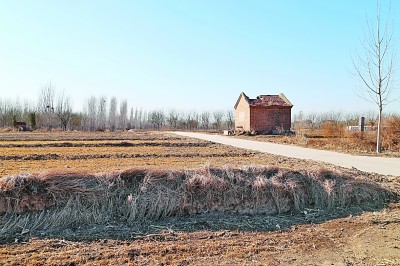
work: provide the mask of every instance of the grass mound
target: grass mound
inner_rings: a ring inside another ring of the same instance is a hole
[[[374,206],[381,205],[396,198],[397,195],[377,184],[362,177],[343,173],[323,170],[313,171],[294,171],[285,169],[261,167],[229,168],[209,168],[181,171],[159,171],[144,169],[132,169],[118,172],[95,174],[80,172],[68,172],[52,171],[35,174],[6,176],[0,179],[0,234],[17,230],[44,230],[51,227],[77,226],[85,224],[103,224],[116,220],[130,224],[169,217],[191,215],[208,212],[221,212],[254,214],[258,213],[273,214],[289,212],[302,212],[305,208],[322,209],[332,209],[336,207],[362,206]]]

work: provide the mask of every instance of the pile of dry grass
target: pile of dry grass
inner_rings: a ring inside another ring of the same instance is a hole
[[[121,220],[130,223],[160,219],[171,216],[189,215],[207,212],[260,213],[273,214],[292,211],[301,212],[304,208],[329,209],[336,207],[359,206],[382,204],[397,196],[383,187],[360,176],[350,176],[343,173],[323,170],[301,172],[278,168],[248,167],[239,169],[207,167],[203,169],[180,171],[158,171],[143,169],[133,169],[125,171],[99,174],[94,174],[79,172],[59,172],[55,171],[36,174],[8,176],[0,179],[0,200],[1,224],[0,234],[14,228],[43,229],[54,226],[69,226],[92,223],[105,223],[115,220]]]
[[[384,129],[382,133],[382,148],[386,150],[395,151],[399,152],[400,150],[400,117],[393,117],[395,116],[387,118],[384,122]]]

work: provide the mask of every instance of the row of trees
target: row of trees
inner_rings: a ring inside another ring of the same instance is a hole
[[[218,130],[234,128],[234,115],[232,110],[225,111],[221,110],[196,112],[197,111],[180,111],[175,109],[163,110],[153,110],[149,111],[131,107],[129,109],[127,100],[118,101],[116,97],[108,98],[103,96],[99,97],[93,96],[86,100],[81,112],[73,112],[70,97],[66,95],[64,91],[57,92],[52,84],[48,84],[41,89],[38,99],[36,103],[25,101],[0,99],[0,127],[14,127],[17,120],[26,122],[34,129],[44,129],[51,130],[54,128],[64,130],[103,131],[108,130],[113,131],[131,129],[161,129],[165,128],[172,129],[186,129],[191,130],[206,129],[204,130],[213,129]]]
[[[355,112],[349,113],[339,111],[323,112],[318,113],[316,112],[304,113],[301,111],[298,113],[293,115],[292,123],[293,125],[292,130],[301,129],[317,129],[321,127],[321,125],[327,122],[332,123],[339,125],[343,127],[348,126],[358,126],[360,117],[364,117],[365,119],[366,125],[371,125],[375,126],[377,120],[377,116],[376,112],[371,111],[359,113]],[[394,113],[392,114],[386,114],[387,117],[399,117],[399,115]]]

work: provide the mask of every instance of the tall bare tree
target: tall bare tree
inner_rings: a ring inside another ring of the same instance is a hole
[[[233,110],[232,111],[231,109],[226,111],[226,117],[228,130],[230,130],[234,129],[235,122],[235,118]]]
[[[393,78],[395,70],[394,66],[395,58],[395,50],[393,42],[393,27],[390,27],[390,13],[390,6],[386,20],[382,23],[381,14],[381,7],[379,1],[376,2],[376,10],[375,27],[371,26],[370,22],[367,17],[367,31],[362,42],[363,48],[362,53],[358,53],[355,59],[353,57],[353,64],[356,74],[363,85],[365,93],[361,94],[363,98],[376,104],[378,108],[377,139],[376,150],[377,154],[381,152],[381,131],[383,107],[389,103],[391,93],[393,86]]]
[[[64,131],[66,130],[72,114],[72,109],[70,100],[69,96],[66,96],[63,90],[59,95],[55,109],[55,113],[59,119],[60,121],[61,126]]]
[[[221,126],[224,115],[224,112],[221,110],[216,110],[212,113],[213,123],[214,125],[217,130],[221,129]]]
[[[134,126],[134,112],[133,107],[131,107],[130,112],[128,124],[128,129],[132,129]]]
[[[200,116],[201,122],[201,124],[202,128],[207,130],[209,128],[210,118],[210,112],[206,111],[203,111]]]
[[[0,100],[0,126],[5,127],[5,126],[9,126],[14,127],[17,120],[21,119],[23,112],[22,107],[20,104],[18,98],[17,100],[5,99],[4,102]]]
[[[158,129],[160,129],[163,125],[165,121],[165,115],[163,111],[161,110],[155,110],[157,111],[153,111],[149,114],[150,122]]]
[[[187,129],[190,130],[197,129],[199,124],[199,115],[194,111],[191,111],[187,112],[184,118],[186,126]]]
[[[168,114],[167,121],[170,127],[176,129],[178,126],[179,117],[179,113],[174,109],[170,109],[168,112]]]
[[[42,118],[41,124],[43,125],[47,125],[48,130],[52,130],[51,129],[53,125],[54,107],[55,99],[55,89],[51,82],[47,84],[43,86],[42,86],[38,102],[38,110]]]
[[[106,113],[107,99],[105,96],[101,96],[98,101],[98,113],[97,117],[98,121],[98,129],[102,131],[104,131],[106,127]]]
[[[120,109],[118,123],[118,129],[123,130],[125,130],[127,125],[127,117],[128,107],[127,100],[123,100],[120,104]]]
[[[95,96],[91,96],[87,101],[87,110],[86,110],[88,122],[87,120],[89,132],[90,131],[95,131],[97,128],[97,100]]]
[[[116,119],[117,113],[116,115],[117,107],[117,101],[116,97],[112,97],[110,101],[109,114],[109,128],[111,132],[115,131],[116,127]]]

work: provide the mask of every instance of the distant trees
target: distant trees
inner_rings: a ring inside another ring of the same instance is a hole
[[[110,101],[109,118],[109,127],[110,131],[115,131],[116,129],[116,120],[117,116],[116,112],[117,108],[117,101],[116,97],[112,97]]]
[[[128,105],[126,100],[123,100],[120,104],[120,110],[118,118],[118,129],[121,130],[125,130],[127,127],[127,119]]]
[[[227,126],[229,130],[230,130],[234,129],[235,121],[234,113],[233,110],[229,110],[226,112],[226,116]]]
[[[167,120],[167,121],[170,127],[176,129],[178,127],[179,117],[180,119],[179,114],[175,109],[171,109],[168,111]]]
[[[4,99],[0,98],[0,127],[7,127],[12,128],[17,121],[27,122],[34,129],[46,129],[96,131],[103,131],[108,130],[113,132],[119,130],[134,129],[139,130],[143,129],[170,130],[212,130],[219,131],[234,128],[235,119],[233,110],[214,110],[188,111],[173,109],[164,110],[160,109],[152,110],[131,107],[126,99],[119,101],[115,96],[108,99],[104,96],[97,97],[93,96],[84,101],[81,112],[73,112],[70,97],[66,95],[64,91],[57,92],[52,84],[48,84],[42,87],[36,103],[27,101]],[[338,112],[311,113],[307,114],[301,113],[293,115],[293,129],[299,134],[316,129],[325,129],[337,135],[342,134],[344,126],[357,125],[360,116],[364,116],[366,125],[376,127],[376,113],[368,112],[363,114]],[[391,116],[397,117],[400,115],[392,114]],[[384,136],[382,141],[386,141]]]
[[[96,97],[92,96],[87,101],[85,113],[86,119],[86,126],[87,130],[91,131],[95,131],[97,128],[97,101]]]
[[[36,113],[38,114],[40,124],[39,125],[40,127],[44,127],[50,130],[54,127],[58,127],[66,131],[72,114],[72,109],[71,100],[69,96],[65,94],[64,90],[57,92],[53,84],[49,83],[43,86],[42,86],[37,104],[37,113],[35,112],[35,128],[37,123],[36,118]],[[30,117],[31,124],[33,117]]]
[[[39,95],[36,102],[24,101],[22,104],[20,100],[0,99],[0,127],[13,127],[17,121],[22,121],[27,122],[34,129],[57,130],[68,130],[101,131],[109,130],[113,132],[118,130],[135,129],[153,129],[206,130],[219,130],[232,128],[234,123],[234,116],[232,110],[225,111],[221,110],[211,111],[206,110],[200,111],[185,111],[174,109],[170,109],[166,111],[161,109],[155,110],[145,110],[129,106],[127,100],[118,101],[116,97],[112,97],[108,100],[106,96],[91,96],[84,101],[80,112],[73,112],[71,98],[64,90],[58,91],[52,83],[47,83],[40,88]]]
[[[36,129],[37,122],[36,121],[36,112],[30,112],[29,115],[29,121],[30,125],[33,130]]]
[[[130,111],[128,126],[127,128],[130,129],[132,129],[134,124],[134,114],[133,107],[131,107]]]
[[[51,130],[53,126],[54,122],[54,107],[55,89],[54,87],[50,82],[42,87],[39,95],[38,104],[37,108],[41,118],[40,122],[40,126],[45,128],[46,126],[47,130]]]
[[[188,112],[186,115],[186,126],[188,130],[192,130],[200,128],[199,127],[199,117],[197,113],[195,112]]]
[[[378,109],[377,135],[376,152],[380,154],[381,148],[381,131],[383,107],[388,104],[393,85],[393,78],[395,70],[394,66],[395,58],[395,46],[393,42],[393,29],[389,27],[389,23],[390,7],[386,21],[382,23],[381,18],[379,1],[376,2],[376,17],[373,22],[377,26],[373,28],[367,18],[368,30],[362,43],[363,49],[362,53],[357,54],[357,58],[353,60],[353,64],[356,74],[365,88],[364,99],[371,101],[377,105]]]
[[[98,122],[97,129],[101,131],[107,130],[106,129],[107,116],[106,114],[107,102],[107,98],[103,96],[99,98],[98,103],[98,113],[97,111]]]
[[[70,99],[67,95],[66,97],[63,90],[59,95],[55,110],[55,114],[56,114],[60,121],[61,126],[64,131],[66,130],[72,114],[72,108],[71,104]]]
[[[203,111],[200,116],[201,128],[202,126],[202,128],[207,130],[209,128],[210,120],[210,112],[208,111]]]
[[[143,112],[140,108],[140,110],[136,109],[135,112],[133,124],[133,127],[136,129],[140,129],[142,128]]]
[[[0,126],[5,127],[13,127],[14,119],[17,119],[22,116],[22,110],[20,109],[20,105],[18,100],[14,101],[9,100],[5,99],[6,100],[0,100]]]
[[[222,124],[222,121],[224,116],[224,112],[221,110],[215,110],[212,114],[214,128],[216,129],[220,129]]]
[[[160,129],[163,125],[165,120],[165,116],[163,111],[161,110],[155,110],[157,111],[152,111],[150,114],[150,122],[158,129]]]

